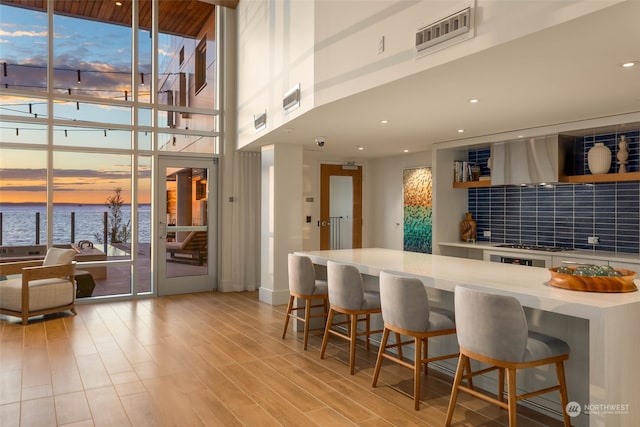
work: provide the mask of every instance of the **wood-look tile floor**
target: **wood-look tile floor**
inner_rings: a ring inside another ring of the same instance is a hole
[[[357,349],[356,374],[349,376],[347,341],[330,339],[325,359],[318,358],[322,335],[317,331],[311,334],[308,351],[303,351],[301,334],[289,331],[285,340],[281,339],[285,306],[272,306],[259,302],[256,292],[246,293],[201,293],[134,301],[79,305],[77,316],[67,315],[32,319],[26,327],[15,318],[0,316],[0,426],[351,426],[443,426],[452,380],[430,371],[423,383],[420,411],[413,411],[411,370],[385,362],[377,388],[370,387],[375,361],[375,347],[368,353],[363,345]],[[507,424],[506,411],[462,394],[455,412],[454,426],[498,426]],[[557,421],[519,407],[519,426],[561,426]]]

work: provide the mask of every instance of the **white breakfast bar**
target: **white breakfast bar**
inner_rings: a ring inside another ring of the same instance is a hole
[[[328,260],[355,265],[363,275],[377,277],[382,270],[419,278],[427,288],[451,294],[457,284],[466,284],[497,294],[510,295],[518,299],[525,308],[534,312],[538,318],[542,318],[543,331],[557,336],[569,340],[572,350],[568,365],[582,363],[584,369],[575,371],[574,375],[588,376],[585,380],[585,401],[570,394],[569,400],[579,403],[582,413],[571,420],[574,424],[607,427],[640,425],[640,369],[636,366],[640,353],[640,292],[622,293],[601,293],[579,292],[555,288],[546,284],[550,277],[549,271],[544,268],[495,263],[470,259],[377,248],[353,249],[298,252],[309,257],[316,265],[326,265]],[[556,328],[553,322],[563,318],[570,319],[567,323],[560,322]],[[567,379],[570,383],[572,370],[568,369]],[[575,328],[576,323],[587,328]],[[584,342],[580,345],[580,334]]]

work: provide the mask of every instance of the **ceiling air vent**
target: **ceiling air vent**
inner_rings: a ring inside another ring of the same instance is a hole
[[[418,53],[423,53],[436,47],[441,48],[442,43],[455,39],[466,39],[472,37],[473,21],[472,9],[468,7],[434,23],[422,28],[416,32],[415,41],[415,47]]]
[[[254,115],[254,126],[256,131],[259,131],[265,128],[266,128],[267,116],[266,110],[265,112],[261,113],[257,115]]]
[[[297,107],[300,105],[300,84],[290,90],[284,95],[283,100],[283,107],[286,112]]]

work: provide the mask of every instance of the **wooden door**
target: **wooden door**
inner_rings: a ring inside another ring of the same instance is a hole
[[[330,244],[331,229],[330,222],[330,205],[331,201],[330,186],[330,182],[331,176],[350,176],[353,180],[353,221],[352,244],[353,248],[362,248],[362,166],[349,166],[330,164],[321,164],[320,201],[320,250],[331,249]]]

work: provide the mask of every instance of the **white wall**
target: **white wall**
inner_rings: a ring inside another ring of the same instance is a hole
[[[520,1],[488,0],[432,0],[426,1],[386,0],[363,0],[327,1],[316,0],[315,21],[315,101],[317,106],[408,76],[498,45],[594,11],[620,1]],[[474,38],[426,55],[416,55],[414,45],[415,31],[470,6],[474,8],[476,30]],[[378,55],[378,40],[384,35],[384,52]]]
[[[244,147],[258,136],[270,131],[314,107],[313,33],[314,23],[314,3],[310,1],[240,1],[237,8],[238,26],[238,148]],[[299,84],[301,88],[301,98],[300,107],[285,113],[282,106],[283,95]],[[267,111],[267,127],[258,134],[254,129],[253,116]]]
[[[369,207],[371,213],[369,226],[365,228],[370,235],[371,246],[403,250],[403,170],[407,169],[432,166],[432,154],[429,150],[424,152],[414,153],[401,156],[380,159],[370,162],[369,178],[371,182],[370,187],[373,194]]]
[[[525,1],[513,2],[501,0],[435,0],[423,1],[389,0],[313,0],[297,1],[270,0],[240,2],[237,9],[239,50],[238,69],[238,147],[244,147],[266,132],[270,132],[311,109],[345,97],[437,66],[567,21],[617,3],[623,0]],[[476,32],[474,38],[427,55],[417,56],[414,47],[415,31],[470,5],[475,7]],[[289,113],[282,112],[282,97],[292,86],[301,83],[301,107]],[[267,129],[256,133],[253,124],[253,115],[267,110]],[[384,53],[378,54],[378,40],[384,35]]]

